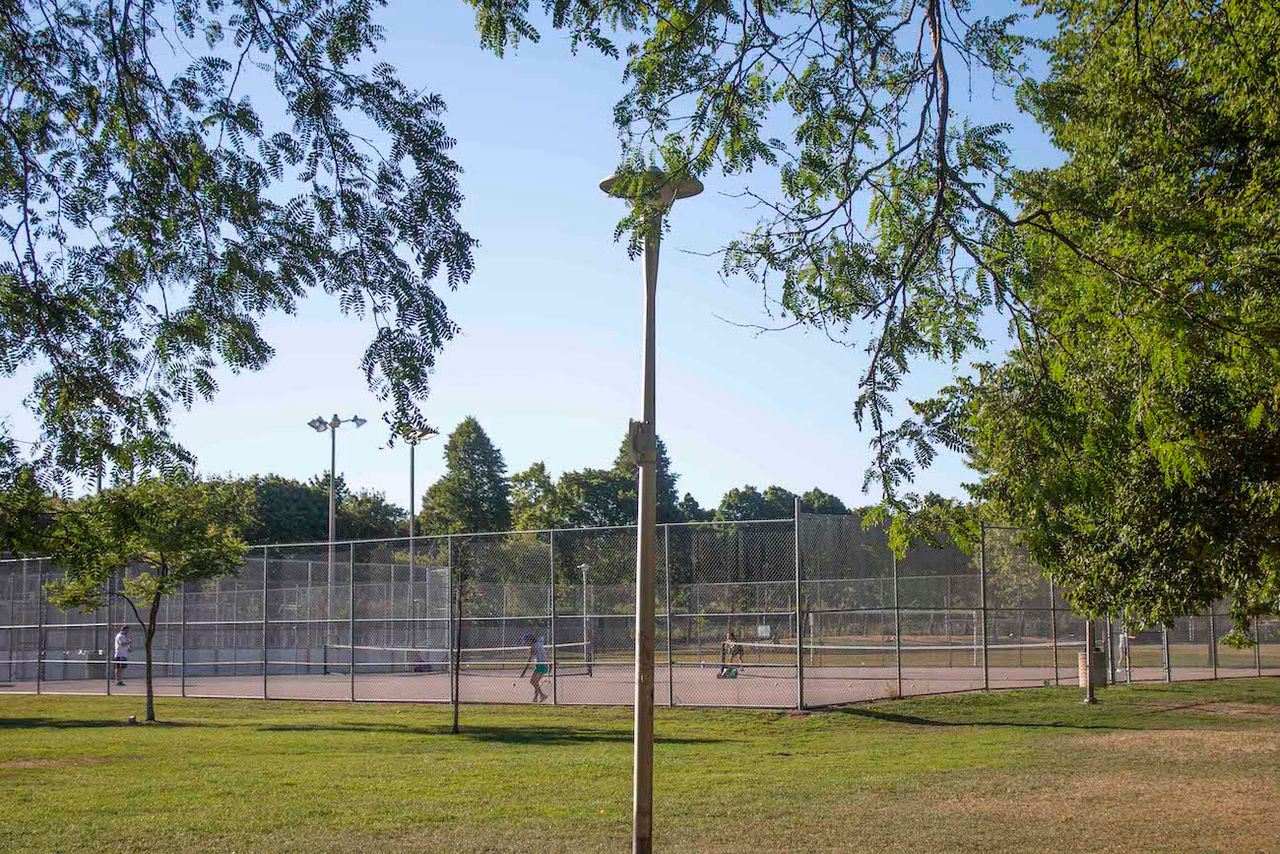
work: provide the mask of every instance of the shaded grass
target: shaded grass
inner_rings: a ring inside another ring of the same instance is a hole
[[[1041,689],[884,702],[807,715],[733,710],[659,709],[655,833],[657,848],[674,851],[920,851],[1224,850],[1280,851],[1273,825],[1280,777],[1280,679],[1109,687],[1100,706],[1084,707],[1073,689]],[[448,707],[160,699],[158,726],[122,725],[141,705],[137,698],[0,696],[0,851],[617,851],[630,846],[630,710],[584,707],[464,707],[462,735],[448,734]]]

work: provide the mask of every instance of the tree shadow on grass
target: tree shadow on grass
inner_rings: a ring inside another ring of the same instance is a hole
[[[463,722],[457,737],[473,741],[512,744],[580,744],[613,742],[630,743],[632,739],[631,729],[582,729],[541,725],[497,726],[478,724],[468,724]],[[256,727],[259,732],[370,733],[400,735],[425,735],[434,736],[451,734],[449,726],[415,726],[380,723],[351,722],[336,724],[269,724]],[[655,741],[660,744],[705,744],[726,742],[732,739],[657,736]]]
[[[64,729],[87,728],[132,727],[196,727],[225,726],[227,724],[163,720],[148,723],[141,721],[131,725],[127,720],[99,718],[95,719],[80,719],[37,717],[0,717],[0,730],[9,729]]]
[[[1004,727],[1038,729],[1071,729],[1087,731],[1144,731],[1149,728],[1137,726],[1128,726],[1112,723],[1074,723],[1059,721],[1014,721],[979,718],[961,721],[941,720],[863,707],[843,707],[829,710],[831,713],[866,718],[886,722],[932,727]]]

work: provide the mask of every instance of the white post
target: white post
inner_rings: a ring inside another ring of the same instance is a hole
[[[268,698],[267,666],[268,662],[268,626],[267,605],[268,595],[267,572],[268,561],[267,554],[267,549],[264,545],[263,550],[262,567],[263,571],[262,592],[262,690],[264,700]]]
[[[899,585],[896,554],[892,549],[890,550],[893,587],[894,627],[897,698],[902,698],[902,654],[900,609],[899,594]]]
[[[355,675],[356,669],[354,649],[354,632],[355,628],[354,611],[354,589],[355,585],[354,566],[354,543],[350,543],[349,548],[349,595],[348,600],[349,612],[348,619],[349,641],[349,698],[353,703],[355,699]]]

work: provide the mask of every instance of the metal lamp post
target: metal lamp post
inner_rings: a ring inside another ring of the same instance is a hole
[[[655,171],[610,176],[599,184],[604,193],[641,205],[644,248],[643,419],[629,422],[628,450],[638,469],[638,525],[633,778],[633,854],[650,854],[652,845],[654,673],[654,614],[655,606],[657,438],[655,408],[655,302],[662,219],[675,200],[697,195],[703,188],[699,181]]]
[[[410,621],[409,646],[416,645],[416,631],[417,621],[414,613],[415,557],[415,474],[416,470],[415,453],[417,443],[438,434],[437,430],[428,426],[406,431],[404,437],[409,446],[410,453],[409,458],[409,539],[408,616]]]
[[[368,422],[355,414],[349,419],[341,419],[336,413],[327,421],[319,416],[308,422],[308,426],[320,434],[329,430],[331,437],[331,461],[329,475],[328,552],[328,581],[326,601],[326,615],[325,636],[326,652],[331,640],[332,606],[334,581],[336,508],[335,497],[336,465],[336,431],[344,423],[353,424],[357,429]]]

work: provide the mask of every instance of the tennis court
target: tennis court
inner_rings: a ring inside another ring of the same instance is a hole
[[[633,692],[635,528],[621,527],[255,547],[237,575],[193,586],[163,602],[155,644],[156,688],[160,695],[328,700],[531,703],[529,637],[544,644],[548,673],[541,686],[555,704],[628,704]],[[916,548],[898,560],[880,529],[865,530],[853,516],[801,516],[794,520],[666,525],[659,528],[655,694],[659,704],[703,706],[816,707],[878,698],[1075,682],[1086,625],[1032,561],[1011,529],[987,528],[973,555],[952,546]],[[104,606],[89,614],[59,612],[42,595],[58,568],[33,560],[0,563],[0,692],[135,694],[142,691],[142,636],[117,591],[104,591]],[[1235,650],[1223,641],[1230,624],[1222,602],[1210,613],[1182,617],[1171,629],[1122,627],[1116,620],[1099,620],[1094,629],[1110,682],[1158,681],[1280,674],[1280,623],[1273,616],[1254,621],[1255,647]],[[117,684],[107,662],[113,637],[123,624],[133,623],[134,644],[123,686]]]

